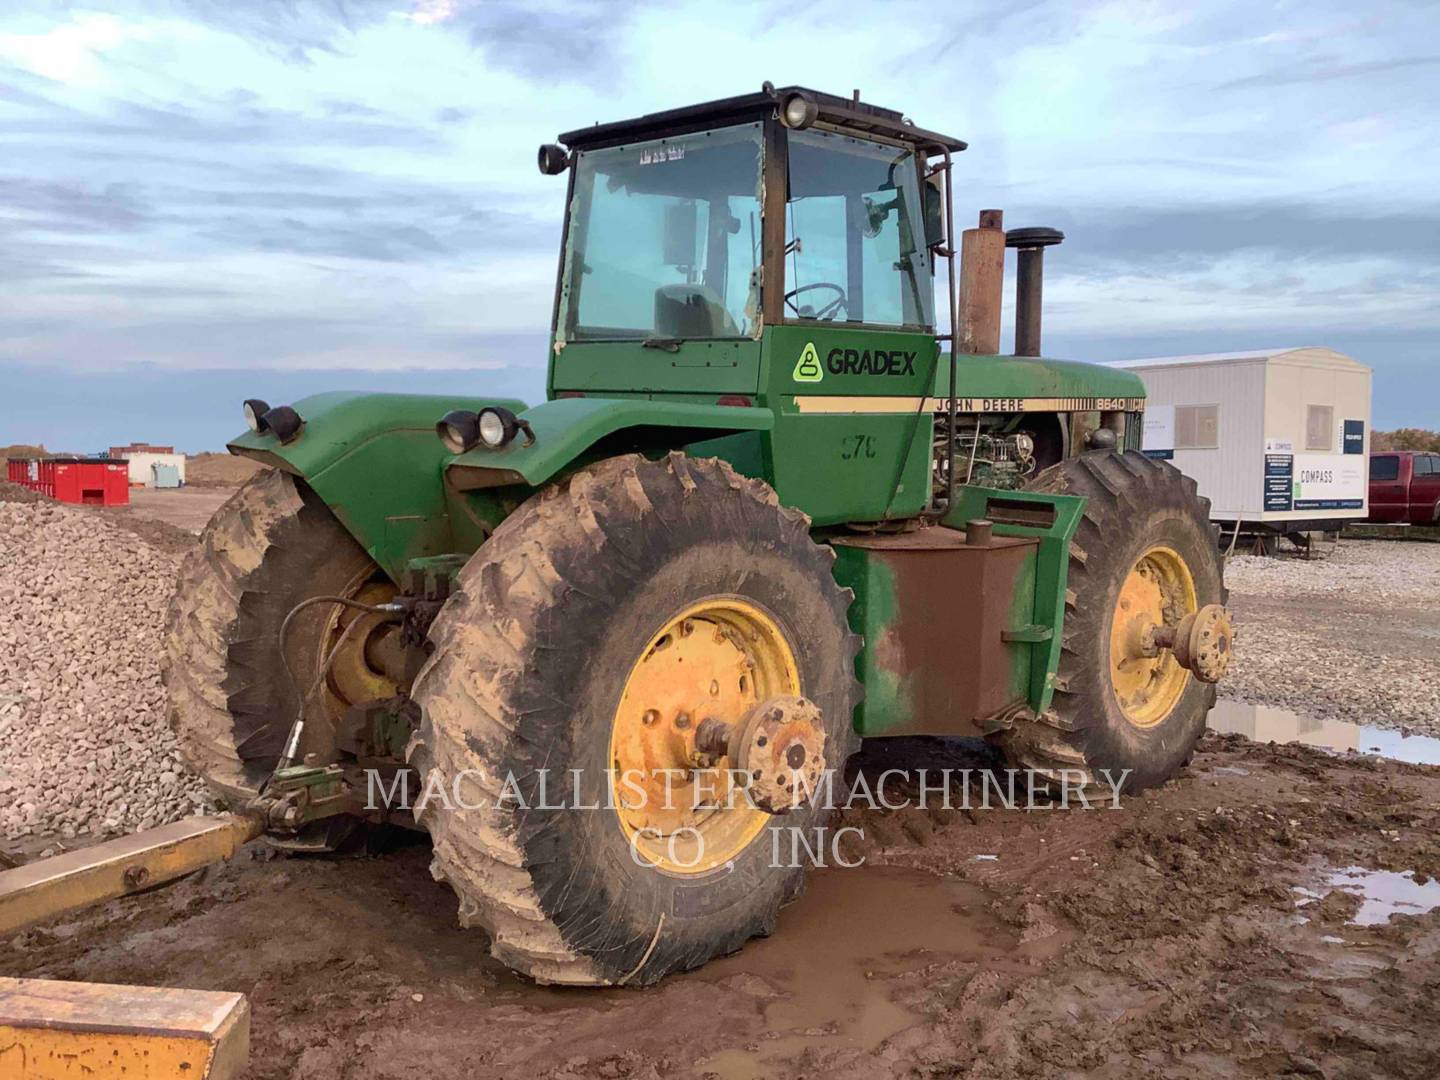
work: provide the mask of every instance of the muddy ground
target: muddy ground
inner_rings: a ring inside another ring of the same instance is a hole
[[[21,934],[7,943],[4,974],[243,991],[252,997],[252,1080],[414,1080],[441,1077],[1099,1076],[1221,1076],[1434,1077],[1440,1071],[1440,911],[1419,912],[1440,871],[1440,770],[1211,735],[1184,776],[1115,810],[963,810],[957,781],[949,809],[852,812],[842,822],[864,828],[863,867],[816,871],[808,894],[784,911],[776,935],[653,990],[552,990],[529,985],[488,958],[481,935],[456,928],[453,896],[429,877],[423,843],[358,858],[269,858],[262,845],[196,878]],[[1416,905],[1382,923],[1351,893],[1326,883],[1350,866],[1389,872]],[[936,766],[933,744],[871,744],[860,764],[873,781],[888,767]],[[958,769],[986,764],[984,748],[952,743],[943,749],[944,765]]]
[[[837,824],[854,827],[840,854],[863,865],[814,871],[808,893],[783,913],[775,936],[652,990],[558,990],[533,987],[489,958],[482,933],[457,928],[454,895],[428,875],[428,847],[416,838],[373,856],[284,858],[253,844],[231,865],[14,936],[0,948],[0,974],[245,991],[253,1007],[250,1080],[427,1080],[457,1077],[1186,1077],[1217,1076],[1432,1077],[1440,1075],[1440,908],[1440,768],[1210,735],[1187,771],[1160,790],[1124,800],[1118,810],[984,810],[955,783],[949,808],[848,812]],[[1330,663],[1355,663],[1373,647],[1398,660],[1432,661],[1433,619],[1383,619],[1378,598],[1260,588],[1231,597],[1248,636],[1364,628]],[[886,769],[997,767],[981,744],[899,739],[868,744],[856,767],[875,784]],[[227,492],[161,492],[122,517],[178,549],[188,545],[201,499]],[[1340,711],[1330,681],[1316,680],[1291,706],[1323,701],[1327,717]],[[1311,730],[1281,717],[1286,738]],[[1373,731],[1337,744],[1368,748]],[[1392,896],[1391,907],[1357,895]]]

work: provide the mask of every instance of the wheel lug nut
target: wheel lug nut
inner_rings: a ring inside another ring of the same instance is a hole
[[[658,711],[651,709],[644,712],[642,719],[642,723],[646,726],[653,726],[659,719],[659,715]]]
[[[684,729],[689,727],[692,719],[688,713],[682,712],[677,715],[674,726],[678,729]]]

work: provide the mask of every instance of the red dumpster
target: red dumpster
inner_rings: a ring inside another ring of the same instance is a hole
[[[129,505],[128,466],[127,461],[102,458],[65,457],[37,459],[10,459],[7,465],[7,479],[60,501],[77,504],[110,506]]]

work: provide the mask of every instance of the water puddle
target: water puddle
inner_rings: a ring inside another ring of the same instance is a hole
[[[1343,752],[1351,750],[1415,764],[1440,765],[1440,738],[1421,736],[1405,736],[1396,730],[1335,720],[1322,720],[1281,708],[1251,704],[1220,698],[1208,716],[1208,727],[1216,732],[1240,734],[1256,742],[1297,743]]]
[[[916,871],[885,867],[826,869],[811,873],[806,896],[781,912],[774,936],[750,943],[742,953],[710,964],[691,978],[713,981],[743,974],[762,978],[778,992],[764,1008],[766,1037],[747,1046],[727,1049],[696,1063],[695,1072],[735,1080],[774,1076],[778,1067],[806,1051],[869,1050],[923,1018],[891,1000],[887,977],[915,968],[917,957],[926,962],[954,959],[992,964],[1004,956],[1020,962],[1058,950],[1069,935],[1056,934],[1027,945],[1019,945],[1016,931],[988,912],[989,895],[977,886]]]
[[[1381,925],[1397,914],[1414,915],[1423,914],[1440,906],[1440,880],[1428,879],[1423,884],[1414,880],[1414,873],[1366,869],[1356,866],[1332,869],[1319,890],[1302,888],[1295,890],[1302,896],[1301,907],[1320,899],[1332,889],[1338,889],[1361,898],[1362,904],[1348,924],[1362,926]]]

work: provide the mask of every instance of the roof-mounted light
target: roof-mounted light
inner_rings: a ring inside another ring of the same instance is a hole
[[[539,170],[544,175],[557,175],[565,171],[568,166],[569,156],[564,147],[554,144],[543,144],[538,148],[537,159]]]
[[[811,126],[818,117],[818,103],[808,94],[802,91],[795,91],[785,96],[780,102],[779,113],[782,124],[791,130],[802,130]]]

